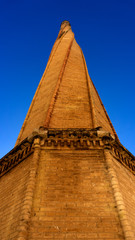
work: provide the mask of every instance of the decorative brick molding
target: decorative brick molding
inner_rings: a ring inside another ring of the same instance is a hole
[[[110,152],[112,156],[129,170],[135,175],[135,156],[132,155],[120,142],[116,140],[112,140],[112,138],[108,136],[103,136],[102,139],[104,147],[104,148],[112,150]]]
[[[116,144],[112,144],[111,153],[115,159],[116,159],[121,163],[135,175],[135,157],[121,146],[119,145],[117,146]]]
[[[6,173],[11,169],[17,165],[31,154],[33,153],[32,144],[32,142],[31,142],[26,139],[22,142],[22,143],[18,145],[14,148],[7,154],[2,158],[0,160],[0,177],[4,175]]]
[[[75,128],[69,129],[48,129],[44,127],[40,127],[39,129],[35,129],[32,134],[18,145],[0,160],[0,176],[3,175],[22,161],[28,156],[33,153],[33,142],[35,138],[41,138],[40,147],[47,149],[60,149],[62,148],[67,149],[71,149],[71,148],[75,150],[80,149],[87,150],[95,148],[96,149],[110,149],[110,153],[120,162],[134,174],[135,174],[135,157],[126,149],[108,132],[102,131],[100,127],[89,129],[83,128],[79,129]]]
[[[28,139],[31,141],[31,139],[41,136],[39,137],[43,140],[41,140],[41,147],[45,147],[46,149],[51,148],[58,149],[62,147],[63,148],[82,149],[86,150],[92,148],[102,148],[103,146],[102,138],[98,136],[100,127],[92,129],[84,129],[86,128],[78,129],[74,128],[70,129],[47,129],[41,126],[39,130],[35,130],[29,137]],[[106,134],[111,137],[109,133],[105,133],[104,131],[104,134]]]
[[[50,138],[64,139],[68,138],[69,139],[78,139],[85,138],[83,139],[96,138],[94,137],[99,138],[108,137],[111,141],[111,139],[113,140],[114,139],[112,135],[108,132],[104,131],[101,130],[101,127],[92,128],[65,128],[67,129],[61,128],[46,128],[41,126],[39,129],[35,129],[32,133],[28,138],[29,139],[30,139],[37,136],[37,137],[40,136],[41,138],[52,139]]]

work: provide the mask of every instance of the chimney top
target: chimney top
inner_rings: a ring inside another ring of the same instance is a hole
[[[71,26],[70,22],[66,20],[64,20],[63,22],[62,20],[61,26],[62,28],[62,25],[66,24],[67,25]]]

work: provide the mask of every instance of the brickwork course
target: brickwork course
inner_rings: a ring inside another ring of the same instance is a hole
[[[0,160],[0,240],[51,240],[55,239],[60,240],[71,240],[75,239],[90,240],[135,240],[135,158],[120,142],[106,111],[89,75],[84,57],[81,49],[76,41],[69,22],[64,20],[61,25],[60,31],[52,49],[47,65],[23,124],[14,148]]]

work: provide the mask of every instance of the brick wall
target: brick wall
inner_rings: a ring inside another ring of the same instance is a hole
[[[26,126],[22,130],[22,134],[18,142],[19,143],[30,134],[33,130],[34,129],[45,124],[46,115],[56,86],[61,68],[62,67],[65,56],[70,43],[73,36],[73,32],[68,32],[66,38],[62,41],[58,39],[54,46],[52,53],[49,60],[48,65],[43,75],[40,83],[37,90],[36,95],[35,95],[31,104],[31,109],[28,114],[26,118],[26,121],[23,126]]]
[[[116,172],[120,188],[121,192],[125,205],[126,210],[129,223],[131,227],[132,232],[134,233],[134,238],[135,236],[135,176],[121,164],[117,161],[114,158],[113,160],[114,168]]]
[[[30,156],[10,171],[0,179],[0,240],[16,240],[18,235],[18,233],[19,217],[21,212],[21,208],[23,204],[23,201],[27,184],[29,170],[30,162],[32,156]]]
[[[96,91],[96,90],[93,85],[92,81],[91,80],[89,81],[90,85],[91,95],[93,104],[95,119],[95,127],[100,126],[102,126],[105,131],[108,131],[114,135],[114,130],[113,130],[111,125],[109,121],[110,121],[107,117],[107,116],[101,102],[99,97]]]
[[[67,63],[65,69],[60,86],[58,93],[57,99],[55,103],[49,127],[64,128],[74,128],[72,127],[81,128],[93,128],[92,121],[91,111],[89,99],[87,81],[81,50],[80,48],[74,39],[71,49]]]
[[[116,208],[107,168],[104,158],[103,150],[92,150],[88,151],[78,150],[70,151],[42,150],[40,157],[39,166],[34,197],[28,240],[59,239],[98,239],[102,240],[105,239],[110,240],[115,239],[124,239]]]

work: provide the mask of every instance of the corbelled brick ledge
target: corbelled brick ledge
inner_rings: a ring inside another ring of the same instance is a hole
[[[31,154],[32,154],[34,150],[33,145],[34,139],[39,138],[40,140],[40,147],[47,149],[58,149],[62,148],[67,149],[71,149],[71,148],[76,150],[83,149],[87,150],[92,149],[103,149],[108,148],[111,154],[123,165],[127,168],[135,175],[135,157],[125,148],[108,132],[102,131],[100,127],[92,129],[78,129],[74,128],[70,129],[47,129],[43,127],[39,127],[41,128],[35,130],[30,136],[23,140],[20,144],[13,148],[10,152],[0,159],[0,177],[7,173],[11,169],[17,165]]]

